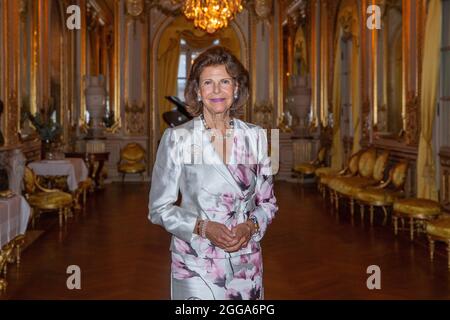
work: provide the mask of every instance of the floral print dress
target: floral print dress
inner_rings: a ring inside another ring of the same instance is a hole
[[[251,299],[264,299],[262,255],[260,241],[278,209],[274,195],[270,159],[267,154],[267,139],[265,133],[258,127],[236,119],[233,139],[232,154],[229,165],[219,160],[209,141],[210,137],[199,122],[197,117],[183,125],[186,130],[181,134],[177,134],[175,129],[167,129],[161,141],[152,177],[149,206],[150,211],[149,216],[151,221],[160,225],[173,234],[171,245],[171,285],[172,299]],[[209,241],[192,232],[197,218],[219,222],[231,228],[245,221],[252,215],[256,217],[260,228],[259,232],[253,236],[246,247],[232,253],[226,252]],[[216,162],[198,164],[179,160],[185,160],[183,146],[195,153],[196,139],[187,139],[186,135],[191,138],[195,135],[203,142],[202,155],[205,159],[216,159]],[[180,206],[173,205],[177,198],[178,189],[182,194],[182,202]],[[167,162],[167,156],[173,159]]]

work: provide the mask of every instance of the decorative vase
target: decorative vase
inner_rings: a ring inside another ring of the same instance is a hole
[[[52,149],[52,143],[50,140],[46,139],[47,140],[41,140],[41,159],[46,159],[48,158],[48,154],[51,153]]]

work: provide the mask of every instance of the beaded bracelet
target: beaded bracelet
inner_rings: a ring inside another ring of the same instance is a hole
[[[201,234],[201,230],[202,220],[199,220],[196,224],[195,228],[195,232],[198,236],[199,235]]]
[[[202,221],[201,230],[201,236],[204,238],[206,238],[206,227],[209,221],[210,220],[204,220]]]
[[[247,219],[252,222],[255,228],[255,230],[254,234],[257,234],[258,233],[260,228],[259,225],[257,218],[255,216],[251,216]]]

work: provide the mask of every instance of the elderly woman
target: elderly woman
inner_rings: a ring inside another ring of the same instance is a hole
[[[263,299],[261,240],[278,209],[273,190],[271,163],[268,153],[266,132],[257,126],[234,118],[248,99],[248,72],[234,55],[222,47],[213,47],[197,57],[190,72],[185,92],[185,99],[194,118],[179,127],[166,129],[162,137],[153,170],[149,204],[149,220],[160,225],[173,235],[171,243],[171,299]],[[181,205],[175,205],[180,190],[182,198]]]

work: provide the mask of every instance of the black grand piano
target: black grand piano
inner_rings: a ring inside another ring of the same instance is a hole
[[[165,98],[175,105],[176,107],[170,111],[163,113],[163,118],[166,123],[171,127],[174,127],[182,124],[192,119],[192,117],[189,113],[186,108],[186,104],[176,96],[166,96]]]

